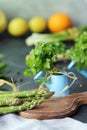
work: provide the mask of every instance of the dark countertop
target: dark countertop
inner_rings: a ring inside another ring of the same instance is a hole
[[[26,68],[25,62],[25,58],[26,54],[34,47],[27,47],[25,43],[25,40],[26,36],[21,38],[16,38],[9,36],[5,35],[1,35],[0,40],[0,53],[6,54],[5,55],[4,62],[5,60],[8,64],[8,65],[7,69],[9,70],[9,73],[6,78],[9,79],[13,78],[17,85],[22,87],[19,87],[20,90],[28,90],[33,88],[37,88],[39,84],[37,83],[33,80],[33,76],[31,77],[24,77],[23,73]],[[73,71],[77,76],[78,78],[78,82],[77,80],[75,84],[74,84],[70,90],[71,93],[87,91],[87,79],[81,75],[74,69],[70,69],[69,71]],[[83,122],[86,122],[87,124],[87,105],[82,105],[73,116],[70,117],[73,118]],[[71,46],[71,43],[67,43],[66,42],[67,46]],[[80,85],[81,83],[83,86],[84,87],[79,87]],[[20,86],[24,83],[26,83],[26,85]]]
[[[33,47],[27,47],[25,43],[25,37],[20,38],[16,38],[12,37],[5,35],[7,36],[2,36],[4,37],[0,39],[0,53],[4,54],[5,55],[4,60],[4,62],[5,60],[7,64],[8,62],[8,66],[7,69],[9,72],[9,74],[5,77],[8,78],[9,78],[9,81],[12,77],[14,81],[20,85],[26,82],[28,82],[28,84],[27,84],[22,87],[20,87],[20,90],[25,90],[29,89],[27,90],[34,88],[36,88],[37,84],[36,86],[37,83],[33,83],[33,78],[31,77],[24,77],[23,73],[26,68],[25,61],[25,57],[32,48]]]

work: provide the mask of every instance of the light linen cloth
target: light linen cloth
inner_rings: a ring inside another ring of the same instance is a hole
[[[68,117],[61,119],[55,119],[45,120],[29,119],[23,118],[15,114],[9,114],[1,116],[0,117],[0,130],[87,130],[87,124]]]

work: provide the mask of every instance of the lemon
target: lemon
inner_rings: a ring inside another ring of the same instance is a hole
[[[5,14],[3,13],[5,12],[0,11],[0,33],[4,32],[7,26],[7,18]]]
[[[44,31],[46,29],[47,25],[46,20],[42,17],[40,17],[36,16],[38,17],[33,17],[28,21],[28,25],[29,29],[33,32],[39,33]]]
[[[22,18],[15,18],[11,20],[8,25],[8,32],[13,36],[21,36],[25,34],[28,30],[28,25],[26,21],[27,20],[25,20]]]

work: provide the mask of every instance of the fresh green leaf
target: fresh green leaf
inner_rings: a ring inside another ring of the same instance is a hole
[[[87,32],[83,32],[75,41],[75,45],[70,49],[66,51],[66,55],[73,61],[76,63],[76,67],[79,69],[87,68]]]

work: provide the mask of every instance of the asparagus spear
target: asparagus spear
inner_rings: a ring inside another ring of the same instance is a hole
[[[50,91],[49,93],[47,92],[48,93],[44,92],[44,93],[39,90],[40,92],[34,94],[36,95],[31,95],[28,97],[21,97],[17,98],[9,96],[4,97],[6,96],[4,95],[2,96],[1,94],[0,97],[1,95],[0,100],[0,106],[12,106],[13,105],[14,106],[19,105],[25,102],[26,101],[31,102],[34,98],[34,100],[38,100],[43,97],[44,98],[49,98],[52,94]],[[7,93],[7,95],[8,95],[8,94]],[[10,94],[9,93],[9,95],[10,95]]]
[[[6,81],[5,81],[1,79],[0,82],[0,86],[1,86],[5,83],[10,85],[10,86],[15,90],[11,92],[5,91],[0,91],[0,114],[4,114],[8,113],[13,112],[24,110],[31,109],[36,106],[40,104],[42,102],[47,98],[51,97],[53,94],[53,92],[50,92],[49,89],[48,89],[44,87],[41,89],[41,88],[36,90],[26,91],[24,91],[18,92],[15,85]]]
[[[3,106],[14,106],[22,104],[27,101],[30,102],[33,100],[38,100],[39,102],[40,98],[45,98],[43,99],[48,98],[53,95],[53,92],[51,92],[47,89],[43,88],[42,89],[38,90],[40,89],[36,90],[29,91],[15,92],[8,92],[10,93],[6,92],[2,92],[0,91],[1,92],[0,97],[0,104],[1,108]]]
[[[2,98],[4,99],[0,98],[0,106],[11,106],[14,105],[12,106],[16,105],[14,106],[22,104],[24,101],[23,99],[15,98],[10,98],[6,97],[8,98]]]
[[[39,95],[40,96],[49,96],[51,94],[52,96],[52,93],[45,90],[34,90],[30,91],[27,91],[15,92],[3,94],[0,95],[0,98],[5,98],[3,97],[7,98],[6,97],[16,98],[20,98],[29,97],[29,96],[34,97]]]
[[[36,96],[38,97],[34,97],[20,98],[13,98],[9,97],[5,98],[0,98],[0,107],[5,106],[15,106],[23,104],[25,101],[31,102],[33,99],[38,100],[42,97]]]
[[[48,98],[53,95],[53,92],[49,92],[48,90],[40,90],[36,91],[36,90],[32,92],[36,92],[35,91],[38,93],[33,93],[36,95],[33,95],[34,97],[31,96],[27,98],[28,97],[25,98],[21,97],[20,96],[19,101],[23,100],[23,103],[19,105],[18,103],[18,105],[16,104],[16,106],[12,106],[14,105],[15,105],[15,101],[14,104],[11,104],[12,102],[9,101],[8,104],[9,105],[10,102],[10,104],[11,106],[5,106],[3,107],[4,106],[0,107],[0,114],[4,114],[12,112],[18,112],[19,111],[31,109],[36,106],[43,102],[46,98]],[[10,98],[6,100],[8,100],[11,98],[9,97],[7,98]],[[14,97],[13,100],[15,99]]]
[[[14,92],[10,91],[0,91],[0,95],[3,94],[1,95],[6,94],[10,94]]]
[[[32,109],[34,107],[38,105],[43,101],[44,101],[44,98],[39,99],[41,100],[32,100],[32,102],[27,102],[27,101],[22,104],[23,105],[15,106],[10,106],[4,107],[0,107],[0,114],[5,114],[13,112],[19,112],[19,111]]]

